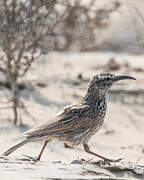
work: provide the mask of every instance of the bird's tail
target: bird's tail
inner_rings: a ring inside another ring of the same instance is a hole
[[[16,145],[12,147],[2,154],[3,156],[7,156],[20,147],[29,142],[31,142],[31,139],[29,138],[27,138],[23,140]]]

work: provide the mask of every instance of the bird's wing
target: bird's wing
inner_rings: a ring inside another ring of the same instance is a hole
[[[35,127],[25,133],[24,132],[24,136],[43,136],[55,133],[64,132],[72,131],[73,130],[80,127],[86,127],[90,125],[88,119],[88,117],[84,117],[84,118],[79,114],[82,114],[82,110],[80,109],[73,109],[75,108],[68,110],[67,109],[61,114],[52,119],[53,123],[51,123],[51,121],[44,123],[41,125]]]
[[[23,135],[27,137],[30,136],[35,136],[40,135],[53,130],[56,125],[56,123],[60,118],[60,116],[56,117],[52,119],[49,119],[49,121],[47,121],[41,124],[42,125],[37,125],[37,126],[25,132]]]

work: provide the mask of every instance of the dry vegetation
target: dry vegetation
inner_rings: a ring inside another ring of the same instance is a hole
[[[26,1],[10,0],[1,0],[0,5],[0,71],[5,80],[0,82],[0,85],[10,90],[10,94],[8,100],[14,113],[13,124],[19,124],[18,120],[19,118],[18,112],[18,108],[24,108],[24,105],[20,99],[20,91],[27,87],[22,81],[23,78],[28,71],[30,67],[34,60],[42,54],[47,53],[52,50],[67,50],[74,49],[75,46],[77,50],[83,51],[87,49],[89,45],[94,43],[96,40],[96,29],[105,29],[108,25],[105,20],[109,18],[109,14],[113,11],[120,7],[120,3],[116,1],[111,4],[111,6],[106,9],[101,9],[97,11],[92,8],[94,4],[94,0],[91,0],[87,6],[82,5],[81,1],[75,1],[72,3],[68,1],[62,0],[51,0],[47,1],[45,0],[41,1],[33,0]]]
[[[65,12],[58,12],[55,8],[57,2],[56,0],[42,1],[29,1],[7,0],[2,0],[0,6],[0,51],[1,49],[0,58],[0,70],[5,79],[5,82],[1,82],[1,85],[5,86],[5,87],[10,89],[11,95],[8,100],[8,101],[12,103],[12,107],[14,114],[14,119],[13,123],[16,124],[18,123],[18,108],[24,107],[20,99],[20,90],[25,87],[19,80],[23,78],[29,69],[34,60],[42,53],[44,48],[48,51],[50,49],[54,49],[55,41],[57,38],[55,34],[55,29],[57,25],[61,21],[65,14]],[[46,39],[46,43],[42,42]]]

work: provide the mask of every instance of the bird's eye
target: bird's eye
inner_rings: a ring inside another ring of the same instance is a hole
[[[110,77],[107,77],[106,80],[109,81],[111,80]]]

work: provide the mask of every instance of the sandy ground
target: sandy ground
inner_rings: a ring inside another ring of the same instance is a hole
[[[25,125],[21,127],[16,127],[8,122],[7,121],[11,115],[10,110],[2,110],[1,113],[0,140],[1,143],[0,148],[1,153],[22,139],[22,133],[32,127],[45,121],[48,121],[57,114],[62,111],[63,107],[78,101],[84,96],[87,86],[87,81],[99,72],[108,71],[109,66],[107,64],[110,58],[114,58],[118,65],[118,70],[112,72],[115,74],[126,74],[134,76],[137,80],[135,81],[126,81],[120,82],[114,85],[108,96],[108,107],[104,125],[102,129],[95,135],[91,139],[89,143],[92,150],[100,154],[110,158],[124,158],[123,162],[144,165],[144,113],[143,109],[144,105],[144,95],[141,91],[144,87],[144,82],[143,73],[144,67],[143,56],[130,56],[126,55],[109,53],[105,54],[93,53],[58,53],[54,52],[42,57],[33,64],[31,70],[24,79],[28,84],[27,89],[21,91],[22,99],[26,106],[31,116],[27,116],[25,113],[21,112],[22,120]],[[26,162],[15,160],[23,158],[23,153],[34,157],[38,154],[42,146],[42,143],[34,143],[28,144],[19,149],[9,156],[7,161],[0,160],[0,175],[5,179],[9,179],[10,176],[15,178],[28,179],[38,178],[39,179],[57,178],[66,179],[88,179],[99,178],[96,174],[83,175],[83,165],[71,165],[72,160],[89,159],[91,158],[96,161],[99,159],[84,152],[82,147],[80,146],[73,149],[68,149],[64,147],[63,143],[57,141],[53,141],[48,144],[42,157],[42,161],[36,165]],[[127,179],[128,176],[133,177],[128,174],[121,174],[122,178]],[[4,96],[3,91],[0,91],[2,99],[4,101]],[[80,73],[82,75],[82,79],[77,78]],[[112,174],[108,177],[119,177]],[[39,85],[39,82],[43,82],[43,87]],[[120,94],[117,90],[121,90]]]

